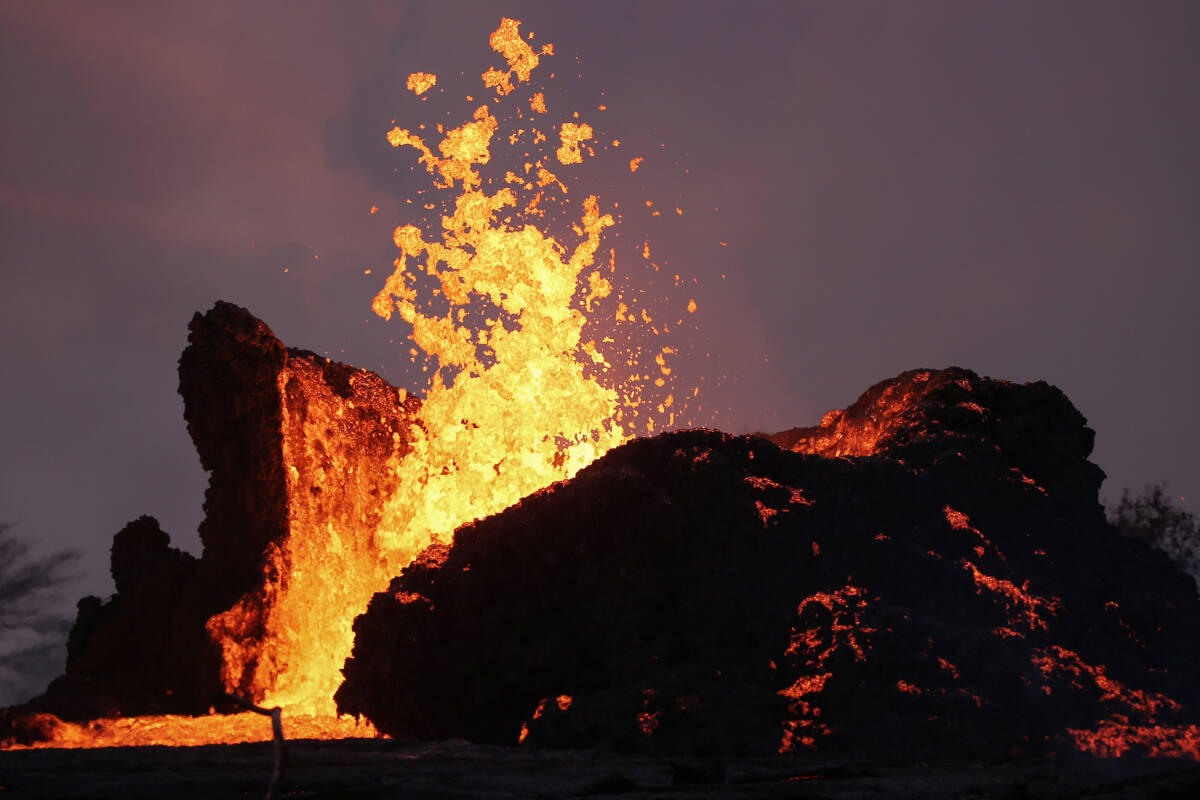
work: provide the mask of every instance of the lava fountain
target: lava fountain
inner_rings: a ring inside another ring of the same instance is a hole
[[[571,171],[601,149],[592,126],[577,113],[554,123],[543,92],[533,90],[532,75],[554,46],[532,48],[514,20],[505,18],[489,39],[506,63],[481,75],[488,97],[460,124],[390,129],[386,140],[428,173],[430,186],[418,193],[427,217],[394,229],[399,255],[371,307],[383,319],[397,317],[411,329],[408,353],[431,378],[421,400],[400,390],[398,402],[410,414],[384,470],[393,489],[377,518],[334,519],[310,511],[312,491],[286,448],[289,535],[267,548],[260,587],[209,619],[206,629],[220,650],[225,690],[264,705],[283,707],[291,736],[326,738],[374,734],[369,725],[337,718],[332,698],[353,643],[352,622],[371,598],[431,543],[448,541],[461,524],[501,511],[526,495],[566,478],[638,432],[674,425],[698,391],[676,392],[672,360],[678,348],[661,343],[673,325],[658,323],[616,272],[617,247],[598,262],[602,239],[621,218],[593,193],[570,194]],[[196,744],[270,738],[266,723],[239,715],[201,717],[142,717],[59,725],[49,746],[105,746],[125,744]],[[413,72],[407,89],[423,99],[439,84],[436,74]],[[309,418],[302,426],[332,431],[345,423],[341,419]],[[520,154],[514,163],[492,163],[496,142]],[[303,375],[281,372],[278,390],[284,400]],[[321,474],[355,472],[333,453]],[[676,331],[696,308],[690,299],[676,315]]]
[[[502,177],[485,178],[480,170],[491,162],[491,141],[504,133],[490,103],[482,103],[460,126],[442,129],[435,152],[417,132],[396,127],[386,134],[393,147],[414,149],[449,213],[395,228],[394,241],[401,254],[371,307],[383,319],[398,316],[412,328],[410,356],[423,354],[432,381],[408,432],[409,447],[388,466],[399,484],[369,540],[353,542],[374,557],[347,574],[329,562],[329,547],[344,549],[345,537],[317,530],[291,536],[280,571],[290,577],[276,586],[262,647],[246,647],[234,633],[246,611],[238,606],[210,621],[210,629],[224,647],[226,686],[269,703],[332,716],[332,695],[341,681],[340,669],[352,646],[351,621],[371,597],[430,543],[447,540],[461,524],[497,512],[550,483],[567,478],[629,436],[621,421],[641,400],[628,380],[616,387],[604,385],[603,374],[616,372],[594,340],[583,341],[588,312],[613,294],[613,284],[595,264],[602,233],[616,222],[593,195],[587,195],[572,229],[576,242],[563,242],[538,226],[548,205],[567,205],[568,186],[552,170],[580,163],[593,129],[587,124],[562,122],[552,162],[553,139],[531,126],[507,134],[511,144],[528,137],[531,147],[519,172],[505,168]],[[489,41],[507,59],[507,69],[491,68],[481,76],[498,104],[527,82],[551,44],[536,51],[520,36],[517,21],[504,19]],[[317,619],[312,610],[332,593],[346,612],[331,620]],[[413,72],[406,83],[419,96],[435,85],[436,76]],[[544,94],[535,93],[525,100],[532,115],[545,115]],[[671,374],[662,358],[673,351],[666,346],[658,352],[659,374]]]

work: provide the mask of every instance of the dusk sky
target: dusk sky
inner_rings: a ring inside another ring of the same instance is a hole
[[[704,424],[739,433],[815,424],[827,409],[845,407],[870,385],[907,369],[956,365],[1017,382],[1045,380],[1063,389],[1098,433],[1094,460],[1108,473],[1104,497],[1164,479],[1187,508],[1200,509],[1200,433],[1197,428],[1200,267],[1200,6],[1193,2],[385,2],[0,2],[0,233],[3,455],[0,459],[0,517],[43,548],[81,550],[81,574],[65,601],[112,591],[107,558],[112,535],[139,514],[155,515],[176,544],[197,553],[205,477],[185,428],[175,372],[191,315],[223,299],[249,308],[285,342],[372,370],[413,391],[423,388],[407,366],[402,322],[376,319],[369,306],[395,256],[391,229],[415,219],[405,202],[427,177],[409,171],[415,152],[388,147],[386,130],[430,120],[404,83],[411,71],[436,72],[447,99],[484,94],[478,75],[500,60],[486,41],[504,15],[556,49],[534,76],[553,95],[644,160],[634,197],[607,197],[608,183],[588,190],[631,206],[644,196],[685,213],[629,219],[631,237],[648,236],[658,258],[692,284],[699,334],[680,372],[704,388]]]

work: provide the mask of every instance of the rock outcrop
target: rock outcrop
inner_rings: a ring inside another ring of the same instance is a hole
[[[66,673],[52,682],[47,692],[30,705],[68,720],[126,713],[161,713],[178,708],[207,708],[218,689],[219,664],[203,628],[210,607],[190,589],[196,584],[198,559],[169,545],[170,539],[153,517],[142,516],[115,534],[111,550],[111,568],[117,593],[105,603],[93,595],[79,600],[77,618],[68,638]]]
[[[321,647],[295,648],[297,638],[328,643],[345,636],[343,615],[313,613],[312,603],[361,609],[369,595],[345,576],[373,572],[382,557],[372,542],[385,502],[396,490],[394,463],[406,454],[421,401],[369,371],[357,369],[307,351],[283,347],[266,325],[239,307],[219,302],[208,314],[192,319],[189,346],[180,357],[180,384],[188,427],[204,467],[211,475],[200,532],[205,551],[199,567],[202,583],[217,607],[207,625],[211,638],[221,643],[224,683],[237,692],[258,701],[266,687],[296,689],[304,671],[319,671],[318,665],[297,663],[305,655],[320,659]],[[292,675],[280,677],[291,660]]]
[[[265,635],[267,619],[281,610],[281,575],[305,558],[340,559],[325,586],[318,587],[322,602],[347,603],[344,574],[357,568],[357,559],[375,559],[368,544],[396,477],[387,464],[403,455],[420,401],[372,374],[303,350],[285,347],[264,323],[239,306],[219,301],[207,314],[196,314],[189,325],[189,343],[178,364],[188,430],[210,478],[200,530],[203,552],[199,559],[170,547],[168,536],[153,518],[141,517],[114,536],[111,567],[117,593],[109,599],[83,598],[70,638],[67,669],[42,696],[5,713],[8,729],[36,737],[20,720],[42,711],[67,720],[168,713],[203,714],[226,686],[254,698],[277,669],[273,650],[279,638]]]
[[[1200,688],[1200,602],[1191,583],[1160,553],[1118,535],[1106,524],[1096,495],[1103,473],[1087,460],[1094,436],[1064,394],[1043,383],[1016,385],[953,369],[912,371],[875,386],[845,411],[827,413],[822,425],[762,438],[689,430],[631,442],[607,454],[572,479],[532,495],[499,515],[459,528],[452,546],[433,546],[378,595],[355,624],[355,648],[336,698],[341,711],[365,715],[382,731],[401,738],[450,738],[563,747],[602,746],[653,754],[732,755],[821,750],[900,758],[1132,752],[1200,757]]]

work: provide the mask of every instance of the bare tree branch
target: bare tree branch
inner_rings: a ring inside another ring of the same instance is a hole
[[[0,694],[9,698],[28,688],[47,672],[47,668],[62,651],[71,622],[55,609],[55,603],[64,585],[73,578],[78,554],[72,551],[61,551],[39,556],[32,555],[30,543],[14,535],[12,523],[0,522]]]
[[[1146,487],[1138,495],[1133,495],[1128,488],[1124,489],[1120,501],[1109,508],[1109,522],[1124,535],[1142,540],[1165,552],[1181,571],[1191,576],[1200,588],[1200,522],[1194,514],[1176,506],[1162,483]]]

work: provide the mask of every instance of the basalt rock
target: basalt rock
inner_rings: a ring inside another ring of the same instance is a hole
[[[197,558],[170,546],[170,539],[153,517],[143,516],[132,522],[115,535],[111,552],[111,567],[117,593],[105,603],[93,596],[79,600],[77,618],[68,638],[66,673],[52,682],[46,693],[30,704],[37,709],[67,719],[118,716],[124,713],[161,713],[181,707],[207,706],[218,687],[219,666],[215,652],[203,634],[205,609],[189,591],[196,581]]]
[[[363,599],[349,597],[344,575],[373,567],[379,556],[372,541],[386,499],[396,491],[397,479],[392,463],[406,455],[420,401],[369,371],[354,368],[307,351],[283,347],[266,325],[239,307],[219,302],[208,314],[192,319],[189,346],[180,358],[180,384],[188,427],[204,466],[212,473],[200,533],[204,548],[200,576],[220,602],[206,625],[223,648],[224,682],[239,693],[260,700],[261,687],[275,684],[277,639],[266,634],[268,619],[282,598],[281,583],[294,579],[298,559],[320,585],[312,587],[313,596],[332,606],[361,605]],[[333,633],[316,627],[305,634],[321,642]],[[320,559],[329,562],[326,569],[315,568]],[[320,619],[336,625],[336,616]]]
[[[459,528],[452,546],[434,546],[374,598],[355,624],[355,648],[336,698],[341,711],[365,715],[382,731],[400,738],[465,738],[481,742],[566,747],[608,747],[651,754],[728,755],[837,751],[891,758],[986,757],[1074,752],[1200,756],[1200,604],[1193,585],[1159,552],[1118,535],[1106,524],[1096,495],[1103,473],[1087,460],[1094,434],[1061,391],[1042,383],[1016,385],[953,369],[912,371],[876,385],[847,410],[828,413],[820,426],[763,438],[690,430],[629,442],[564,482],[535,493],[501,514]]]
[[[203,552],[200,559],[169,547],[169,538],[152,518],[140,517],[114,536],[111,567],[117,593],[111,599],[83,598],[70,638],[67,669],[42,696],[5,713],[0,728],[36,737],[35,713],[43,711],[68,720],[161,713],[204,714],[227,683],[254,699],[255,670],[270,659],[270,642],[264,639],[264,622],[277,596],[281,562],[294,556],[293,543],[320,550],[334,534],[369,537],[396,480],[386,464],[404,454],[419,401],[372,374],[303,350],[285,347],[264,323],[239,306],[219,301],[207,314],[196,314],[189,325],[189,343],[178,364],[188,430],[210,478],[200,530]],[[235,669],[226,664],[217,638],[246,656]],[[332,584],[322,595],[327,602],[339,602],[338,587]]]

